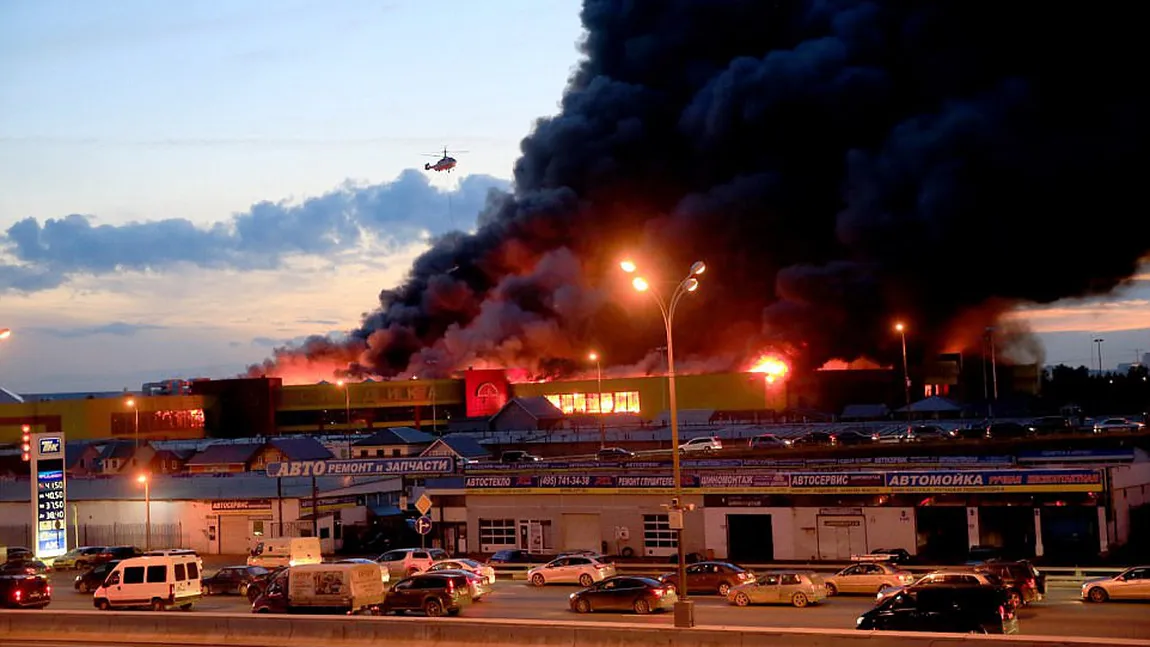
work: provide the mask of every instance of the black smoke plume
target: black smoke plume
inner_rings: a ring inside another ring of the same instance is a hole
[[[381,292],[380,305],[353,334],[351,373],[436,375],[483,363],[518,366],[545,373],[584,366],[587,349],[596,348],[612,365],[638,361],[664,342],[655,305],[628,292],[616,262],[633,252],[666,278],[677,278],[694,259],[709,263],[700,290],[683,303],[675,325],[679,355],[734,356],[771,342],[798,349],[805,362],[898,352],[892,321],[906,320],[914,346],[941,351],[962,335],[975,336],[1016,305],[1107,293],[1128,280],[1150,248],[1150,220],[1143,191],[1148,152],[1143,22],[1137,4],[948,1],[586,0],[582,12],[585,58],[570,81],[557,116],[538,120],[514,169],[514,190],[481,213],[476,234],[445,236],[417,261],[404,285]]]

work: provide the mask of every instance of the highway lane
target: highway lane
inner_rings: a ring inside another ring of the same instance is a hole
[[[1035,635],[1150,639],[1150,603],[1120,603],[1090,604],[1079,601],[1077,589],[1051,588],[1045,601],[1020,610],[1019,615],[1021,633]],[[700,625],[778,627],[808,627],[834,629],[852,629],[858,615],[872,606],[872,599],[866,596],[844,596],[835,597],[823,604],[800,609],[784,606],[761,606],[738,608],[715,596],[696,596],[696,622]],[[640,616],[631,614],[600,613],[581,615],[568,611],[568,596],[578,588],[557,585],[538,588],[516,581],[498,581],[490,597],[465,609],[462,616],[474,618],[630,622],[669,626],[673,624],[671,614]],[[53,610],[92,610],[91,596],[78,594],[72,587],[72,573],[55,573],[53,577]],[[195,605],[196,612],[247,613],[251,609],[245,598],[237,596],[207,596]]]

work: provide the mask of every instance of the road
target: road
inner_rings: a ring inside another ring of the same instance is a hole
[[[1120,603],[1090,604],[1079,601],[1077,589],[1051,588],[1045,601],[1020,610],[1019,615],[1021,633],[1035,635],[1150,639],[1150,603]],[[774,627],[853,628],[858,615],[872,606],[871,599],[866,596],[837,596],[823,604],[800,609],[784,606],[735,607],[714,596],[696,596],[696,622],[701,625]],[[537,588],[520,581],[498,581],[490,597],[465,609],[462,616],[478,618],[586,621],[620,621],[669,626],[673,623],[669,613],[645,616],[606,613],[582,615],[568,611],[568,597],[577,587],[551,586]],[[72,587],[73,573],[53,573],[53,610],[92,610],[91,596],[78,594]],[[245,598],[237,596],[209,596],[196,603],[195,610],[222,613],[247,613],[251,609]]]

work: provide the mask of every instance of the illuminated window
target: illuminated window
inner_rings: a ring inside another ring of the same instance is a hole
[[[627,392],[609,392],[600,394],[592,393],[553,394],[544,396],[556,407],[566,414],[579,413],[583,414],[616,413],[640,413],[640,407],[639,393],[635,391]]]

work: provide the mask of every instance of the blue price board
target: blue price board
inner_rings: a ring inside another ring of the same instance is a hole
[[[44,469],[51,463],[59,463],[63,461],[42,461],[36,476],[37,499],[36,556],[48,557],[63,554],[66,550],[66,506],[64,474],[62,469]]]

